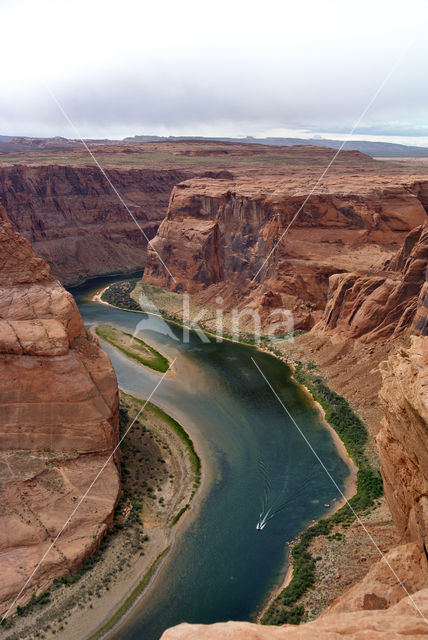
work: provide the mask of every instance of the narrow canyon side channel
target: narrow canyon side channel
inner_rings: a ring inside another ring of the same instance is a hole
[[[178,528],[172,548],[148,590],[107,637],[124,640],[158,640],[165,629],[181,622],[208,623],[230,620],[254,620],[273,589],[281,583],[287,569],[287,543],[293,540],[305,526],[329,512],[341,498],[339,493],[254,366],[251,357],[255,359],[324,463],[341,490],[346,491],[350,472],[319,412],[303,389],[292,380],[290,369],[274,357],[241,344],[226,342],[203,343],[195,333],[190,333],[189,343],[183,342],[183,329],[156,316],[126,311],[89,301],[89,294],[106,282],[100,278],[73,291],[86,326],[94,328],[97,324],[108,324],[137,335],[171,360],[175,358],[174,375],[166,376],[153,397],[153,402],[180,422],[189,433],[202,460],[203,484],[195,501]],[[159,374],[139,365],[103,341],[103,347],[113,363],[120,387],[134,395],[146,399],[159,381]],[[263,509],[276,513],[262,530],[256,530],[256,524]]]

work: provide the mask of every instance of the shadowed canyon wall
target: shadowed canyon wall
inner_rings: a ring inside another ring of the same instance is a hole
[[[78,167],[53,165],[49,166],[16,165],[0,167],[0,198],[7,211],[13,227],[31,242],[36,251],[51,265],[52,273],[66,285],[74,285],[90,277],[111,273],[129,273],[143,268],[145,263],[147,241],[98,168],[94,166]],[[173,186],[189,176],[189,172],[172,170],[128,169],[108,169],[107,174],[149,240],[154,236],[159,225],[164,216]]]
[[[48,266],[35,252],[28,241],[12,230],[4,209],[0,207],[0,495],[0,616],[5,613],[24,587],[17,603],[21,605],[33,594],[48,586],[53,578],[72,572],[96,549],[112,518],[120,487],[118,456],[109,457],[118,441],[118,393],[116,377],[109,360],[93,337],[85,329],[73,298],[51,274]],[[27,582],[35,568],[93,481],[93,487],[33,577]]]

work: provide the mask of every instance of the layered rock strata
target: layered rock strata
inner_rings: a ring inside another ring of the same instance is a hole
[[[420,336],[412,336],[410,348],[402,347],[385,362],[381,364],[383,383],[380,395],[384,416],[381,427],[376,439],[380,458],[386,496],[393,518],[402,537],[406,540],[420,540],[428,549],[428,361],[428,338]]]
[[[145,263],[147,240],[153,238],[160,223],[164,216],[171,191],[174,185],[189,176],[189,172],[172,170],[110,169],[106,173],[128,207],[129,213],[97,166],[76,167],[59,165],[43,166],[16,165],[0,167],[0,196],[14,228],[31,242],[36,251],[50,264],[53,273],[63,284],[73,285],[90,277],[110,273],[124,273],[142,269]]]
[[[293,311],[296,328],[311,328],[321,317],[328,298],[329,285],[339,287],[347,276],[346,287],[354,286],[354,279],[363,274],[371,279],[369,290],[374,290],[385,277],[385,266],[412,230],[426,222],[426,208],[417,195],[422,187],[403,186],[379,188],[358,185],[358,192],[350,188],[310,196],[307,190],[277,180],[270,183],[265,180],[221,182],[193,179],[175,186],[171,197],[168,212],[149,248],[144,279],[146,283],[179,291],[187,291],[205,301],[222,294],[229,306],[237,305],[242,298],[265,317],[270,309],[280,306]],[[174,279],[164,269],[157,254],[162,257]],[[390,266],[392,274],[390,288],[394,287],[394,273]],[[336,283],[329,280],[336,273]]]
[[[94,338],[86,332],[73,298],[50,273],[49,267],[32,249],[29,242],[13,231],[4,210],[0,208],[0,504],[0,615],[4,615],[12,605],[25,603],[32,594],[48,586],[53,578],[72,572],[96,549],[112,518],[120,487],[117,456],[110,456],[118,441],[118,396],[117,383],[112,366]],[[90,486],[87,498],[80,504],[81,498]],[[52,542],[61,531],[61,535],[51,548]]]
[[[386,262],[382,271],[375,275],[355,273],[347,273],[335,274],[330,277],[327,301],[322,320],[315,330],[325,331],[348,338],[360,338],[365,342],[370,342],[401,334],[407,328],[413,324],[415,331],[426,334],[426,288],[428,249],[428,226],[422,225],[412,230],[405,238],[402,246],[392,259]]]

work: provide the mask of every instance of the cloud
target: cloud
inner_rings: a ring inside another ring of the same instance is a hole
[[[424,0],[410,0],[404,13],[400,2],[360,0],[357,11],[350,16],[348,4],[337,0],[292,2],[267,0],[263,3],[219,0],[213,5],[192,1],[152,3],[131,0],[111,1],[21,0],[0,5],[0,20],[5,27],[0,46],[3,50],[2,95],[0,102],[0,133],[74,136],[72,131],[47,91],[49,86],[83,136],[110,136],[137,133],[260,134],[268,130],[279,129],[347,133],[396,62],[405,54],[358,130],[363,134],[378,131],[385,135],[425,135],[428,86],[424,80],[428,46],[425,34],[428,5]],[[413,43],[407,52],[407,42]]]
[[[364,126],[360,126],[354,131],[355,135],[364,135],[414,137],[428,137],[428,125],[416,124],[401,122],[376,122],[378,123],[368,124]],[[325,128],[319,129],[320,128],[315,129],[325,132],[340,134],[345,134],[350,130],[342,125],[337,126],[333,124],[329,126],[325,124]],[[307,134],[311,132],[311,129],[306,129]]]

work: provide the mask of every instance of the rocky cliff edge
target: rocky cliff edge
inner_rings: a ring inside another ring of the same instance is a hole
[[[0,545],[0,615],[4,615],[12,604],[24,604],[31,595],[47,587],[54,578],[74,571],[96,548],[112,518],[120,487],[118,460],[110,456],[118,440],[118,391],[116,378],[110,362],[94,338],[87,333],[73,298],[51,275],[49,267],[32,249],[29,242],[13,231],[4,209],[0,206]],[[92,482],[93,487],[31,579],[26,582]],[[97,474],[104,467],[103,471],[95,482]]]

